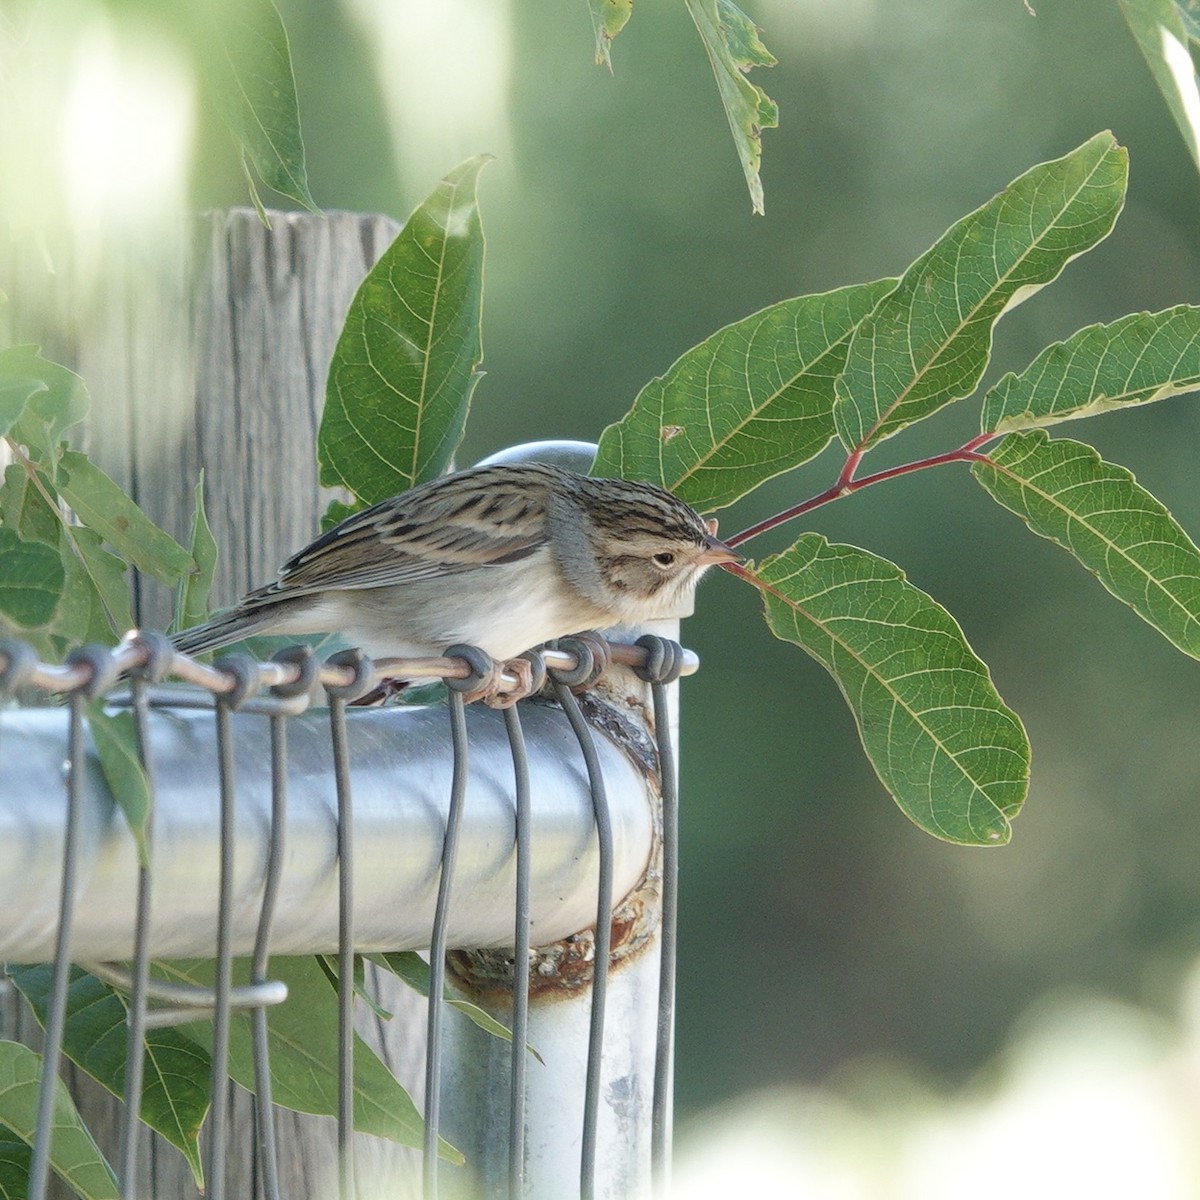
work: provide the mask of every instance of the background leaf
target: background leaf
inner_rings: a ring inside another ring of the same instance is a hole
[[[834,381],[844,366],[851,332],[897,281],[884,280],[781,302],[718,331],[679,358],[667,373],[644,386],[626,417],[603,432],[592,474],[647,480],[664,486],[704,512],[728,505],[772,477],[802,464],[821,452],[833,436]]]
[[[288,40],[282,20],[272,0],[241,0],[239,4],[218,6],[217,12],[209,18],[221,50],[211,89],[240,148],[254,202],[265,222],[252,171],[275,191],[290,198],[314,212],[319,211],[309,191],[295,82]]]
[[[209,616],[209,601],[218,555],[218,548],[207,520],[203,499],[204,473],[201,469],[194,492],[194,507],[190,530],[188,551],[195,567],[181,579],[176,609],[175,625],[177,629],[184,629],[203,622]]]
[[[1151,71],[1162,95],[1196,165],[1200,167],[1200,95],[1188,42],[1189,34],[1195,37],[1196,23],[1193,15],[1184,20],[1185,8],[1171,0],[1119,0],[1119,6]]]
[[[805,534],[785,552],[747,569],[748,577],[762,585],[769,626],[777,636],[800,646],[830,671],[854,714],[866,752],[879,776],[903,811],[919,826],[940,839],[964,844],[993,845],[1009,841],[1010,821],[1022,806],[1028,786],[1029,746],[1020,721],[998,696],[984,664],[974,655],[953,618],[923,592],[909,584],[897,566],[855,547],[831,544],[817,534]]]
[[[589,7],[596,36],[596,49],[595,58],[596,64],[606,66],[611,70],[611,43],[624,28],[632,14],[633,0],[589,0]]]
[[[1181,305],[1161,313],[1132,314],[1108,325],[1092,325],[1045,349],[1023,372],[1006,374],[985,396],[982,412],[982,432],[1006,432],[1089,416],[1116,408],[1145,404],[1200,387],[1200,308]]]
[[[430,982],[429,964],[415,951],[369,954],[367,958],[390,971],[423,996],[428,997]],[[445,989],[445,1003],[468,1018],[481,1029],[508,1042],[512,1042],[512,1031],[477,1005],[452,994],[448,985]],[[538,1061],[544,1061],[530,1046],[530,1051]]]
[[[85,1200],[118,1200],[118,1191],[115,1176],[84,1126],[64,1084],[59,1079],[56,1083],[51,1151],[51,1163],[55,1171]],[[37,1111],[41,1058],[25,1046],[10,1042],[0,1042],[0,1122],[28,1144],[33,1142]]]
[[[152,801],[148,779],[139,754],[133,714],[127,710],[107,712],[101,700],[88,705],[87,711],[88,723],[105,780],[135,839],[141,864],[148,867],[147,827]]]
[[[477,177],[488,159],[481,156],[469,160],[450,173],[417,209],[361,285],[352,302],[329,369],[326,402],[317,442],[322,484],[349,488],[363,504],[372,504],[445,472],[459,443],[482,356],[480,330],[484,241],[477,208]]]
[[[762,187],[759,171],[761,159],[761,130],[778,126],[778,108],[764,91],[749,81],[746,74],[753,67],[774,65],[777,61],[760,41],[755,24],[729,0],[686,0],[687,6],[707,52],[750,193],[754,213],[764,212]]]
[[[97,604],[107,624],[110,637],[115,638],[134,626],[130,602],[130,590],[126,563],[104,549],[99,535],[91,529],[80,526],[64,527],[61,553],[65,563],[76,559],[92,588],[93,608]],[[96,612],[92,611],[89,618],[93,629],[97,623]],[[68,568],[68,577],[77,578],[72,566]],[[100,636],[95,640],[106,640]]]
[[[1128,469],[1103,461],[1093,447],[1067,439],[1051,439],[1041,431],[1008,434],[971,472],[995,500],[1021,517],[1032,530],[1069,550],[1104,586],[1186,654],[1200,659],[1200,551],[1163,505],[1138,484]]]
[[[0,617],[25,629],[42,628],[51,621],[62,596],[64,581],[64,569],[59,553],[53,548],[40,542],[24,542],[11,529],[0,529],[0,556],[5,566],[0,580]]]
[[[43,358],[37,346],[23,345],[5,350],[0,357],[4,371],[11,378],[40,380],[45,386],[28,397],[21,414],[9,430],[9,435],[17,442],[26,446],[32,457],[46,466],[52,475],[60,450],[60,443],[64,433],[85,417],[89,406],[88,394],[81,378],[67,368]]]
[[[336,997],[315,957],[273,957],[270,967],[271,977],[287,984],[288,1000],[267,1010],[274,1101],[292,1110],[331,1116],[337,1113],[337,1022]],[[379,1057],[356,1034],[354,1054],[355,1129],[415,1148],[422,1144],[423,1121],[411,1099]],[[253,1059],[249,1021],[242,1015],[231,1025],[230,1074],[243,1088],[254,1090]],[[211,960],[155,964],[167,977],[212,987],[215,967]],[[187,1031],[205,1046],[211,1045],[211,1024],[188,1025]],[[443,1140],[441,1157],[461,1164],[463,1156]],[[235,962],[235,980],[245,982],[248,977],[246,961]]]
[[[198,1044],[174,1028],[151,1028],[146,1033],[143,1091],[140,1118],[180,1150],[190,1165],[197,1187],[203,1187],[203,1173],[199,1149],[199,1133],[209,1106],[208,1082],[211,1068],[210,1057]],[[95,976],[78,967],[73,967],[69,986],[63,1053],[112,1094],[123,1098],[125,1082],[127,1034],[127,1008],[120,996]],[[48,1012],[51,966],[10,966],[7,971],[43,1026]]]
[[[1127,155],[1109,133],[1100,133],[1065,157],[1033,167],[983,206],[957,222],[905,272],[898,286],[857,329],[849,347],[846,369],[838,381],[834,414],[839,436],[848,450],[865,449],[975,390],[989,359],[993,325],[1003,312],[1054,279],[1073,258],[1106,237],[1121,209],[1126,185]]]
[[[62,455],[58,485],[60,494],[84,524],[99,535],[138,569],[166,584],[173,584],[182,576],[194,569],[195,565],[189,553],[168,534],[157,527],[108,475],[81,453],[69,450]]]

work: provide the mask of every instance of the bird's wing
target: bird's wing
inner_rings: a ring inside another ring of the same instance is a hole
[[[278,581],[250,593],[244,600],[248,605],[331,590],[384,587],[454,575],[483,567],[515,562],[536,553],[547,541],[546,497],[537,480],[492,481],[486,489],[475,486],[470,473],[437,480],[355,514],[321,536],[283,565]]]

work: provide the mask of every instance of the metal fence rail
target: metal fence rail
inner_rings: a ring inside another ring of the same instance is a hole
[[[668,684],[697,667],[695,656],[658,637],[612,647],[596,638],[569,639],[533,658],[533,677],[549,696],[516,704],[523,680],[497,673],[468,646],[441,659],[372,663],[353,653],[318,664],[294,649],[265,664],[234,656],[208,668],[174,652],[160,634],[134,635],[112,651],[85,647],[59,668],[41,663],[23,642],[0,642],[0,697],[58,692],[68,707],[0,709],[0,912],[0,960],[54,963],[29,1196],[41,1200],[48,1186],[53,1092],[60,1065],[70,963],[81,963],[128,994],[129,1034],[117,1170],[123,1198],[142,1195],[136,1173],[143,1036],[150,1026],[212,1017],[214,1033],[207,1195],[224,1196],[229,1034],[232,1013],[248,1007],[254,1046],[260,1195],[281,1196],[272,1122],[267,1007],[285,1000],[286,988],[270,979],[271,954],[338,954],[338,1141],[342,1200],[355,1196],[353,1086],[354,954],[369,950],[429,949],[430,978],[425,1081],[424,1195],[439,1196],[438,1138],[447,1133],[471,1156],[481,1196],[642,1196],[650,1174],[665,1188],[669,1148],[676,818]],[[85,735],[85,707],[98,696],[133,710],[136,750],[154,796],[143,863]],[[443,1022],[446,950],[460,951],[453,975],[510,1023],[512,1045]],[[348,707],[383,680],[417,674],[447,681],[450,706]],[[213,989],[167,984],[150,976],[152,958],[207,957],[216,961]],[[645,721],[628,720],[629,702],[607,706],[575,692],[611,682],[624,666],[626,698],[640,678],[651,687]],[[528,1044],[554,1065],[529,1080]],[[232,962],[250,956],[250,983],[234,986]],[[491,707],[464,704],[464,694],[489,689]],[[624,897],[620,926],[620,946],[613,946],[614,903]],[[661,787],[662,815],[649,800],[648,783]],[[168,674],[193,686],[162,686]],[[609,962],[621,963],[610,990]]]

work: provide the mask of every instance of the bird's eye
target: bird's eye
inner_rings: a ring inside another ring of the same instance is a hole
[[[665,569],[673,566],[676,560],[676,555],[674,552],[664,551],[654,555],[653,560],[658,566]]]

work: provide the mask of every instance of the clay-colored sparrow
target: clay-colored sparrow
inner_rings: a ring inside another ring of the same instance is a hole
[[[547,464],[481,466],[436,479],[349,517],[288,560],[275,582],[251,592],[234,608],[173,638],[177,648],[188,653],[209,650],[252,635],[338,632],[373,658],[440,655],[447,646],[459,642],[478,646],[500,661],[558,636],[686,614],[698,579],[710,565],[739,560],[739,555],[715,537],[715,526],[664,489],[647,484],[582,476]]]

